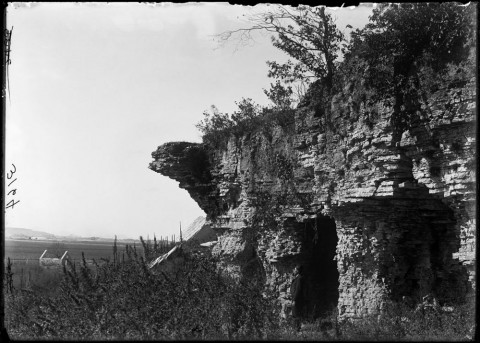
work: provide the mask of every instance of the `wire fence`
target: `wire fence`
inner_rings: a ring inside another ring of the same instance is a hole
[[[40,265],[40,259],[38,258],[10,258],[10,261],[13,266],[21,266]],[[89,264],[94,264],[94,261],[98,263],[102,263],[103,259],[86,259],[86,263]],[[70,258],[69,260],[70,262],[79,265],[77,264],[83,263],[81,259],[74,259]],[[4,258],[4,265],[6,266],[8,262],[8,258]]]

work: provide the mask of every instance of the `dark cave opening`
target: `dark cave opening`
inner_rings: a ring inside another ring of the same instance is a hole
[[[334,309],[338,303],[339,274],[335,258],[338,239],[337,237],[336,226],[334,219],[326,216],[318,215],[315,219],[304,221],[305,228],[302,246],[302,259],[301,263],[304,265],[307,282],[308,305],[307,308],[308,317],[313,318],[317,318]]]

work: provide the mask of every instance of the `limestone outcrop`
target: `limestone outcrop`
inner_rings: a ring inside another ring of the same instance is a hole
[[[266,285],[275,291],[283,304],[288,304],[288,290],[295,264],[302,263],[309,278],[310,310],[315,316],[337,307],[340,317],[358,317],[379,311],[386,300],[401,301],[405,296],[417,301],[430,292],[443,304],[459,303],[475,289],[475,189],[476,109],[475,79],[462,85],[446,85],[427,98],[419,100],[418,110],[412,113],[406,125],[399,125],[393,98],[372,102],[355,100],[345,92],[334,96],[325,113],[302,105],[294,111],[294,125],[273,125],[238,136],[231,136],[225,146],[215,148],[202,144],[175,142],[161,145],[152,155],[151,169],[178,181],[206,213],[211,226],[217,232],[218,242],[213,249],[228,270],[239,277],[263,277]]]

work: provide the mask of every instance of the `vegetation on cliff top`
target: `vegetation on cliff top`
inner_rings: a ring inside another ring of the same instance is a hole
[[[267,61],[269,68],[268,76],[276,80],[270,89],[264,91],[273,104],[268,108],[262,108],[247,98],[238,103],[239,110],[232,114],[222,113],[213,105],[211,112],[205,112],[205,119],[197,124],[205,143],[217,147],[225,143],[232,134],[237,136],[277,124],[289,126],[293,123],[294,105],[311,108],[329,122],[329,103],[334,95],[352,96],[356,103],[364,102],[371,103],[389,98],[393,99],[395,110],[394,124],[400,128],[409,124],[410,114],[418,109],[418,102],[413,101],[427,96],[439,88],[465,84],[475,76],[476,10],[474,5],[464,6],[457,3],[406,3],[402,4],[381,4],[373,10],[369,23],[363,28],[352,31],[348,42],[339,31],[330,15],[325,12],[323,7],[300,6],[296,9],[277,6],[270,11],[250,16],[251,27],[225,32],[218,36],[222,42],[237,38],[240,43],[251,39],[251,32],[262,30],[272,33],[272,44],[286,53],[292,59],[283,64]],[[292,89],[293,85],[310,86],[307,92],[296,92],[297,99]]]

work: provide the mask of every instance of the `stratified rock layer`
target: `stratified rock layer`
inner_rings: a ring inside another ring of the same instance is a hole
[[[225,268],[238,277],[263,277],[267,286],[274,290],[283,304],[288,304],[290,284],[295,263],[304,264],[309,282],[310,313],[318,315],[337,306],[340,317],[358,317],[379,311],[386,300],[418,299],[431,292],[443,303],[461,302],[474,289],[475,239],[475,120],[475,87],[473,81],[465,86],[441,89],[425,100],[420,100],[420,110],[412,114],[408,126],[393,125],[395,116],[392,99],[368,104],[355,102],[344,93],[331,100],[330,119],[306,107],[295,110],[295,127],[274,125],[239,137],[231,137],[226,146],[213,150],[202,144],[180,142],[163,144],[152,155],[151,169],[180,182],[180,187],[185,188],[207,214],[219,240],[213,251],[222,258]]]

